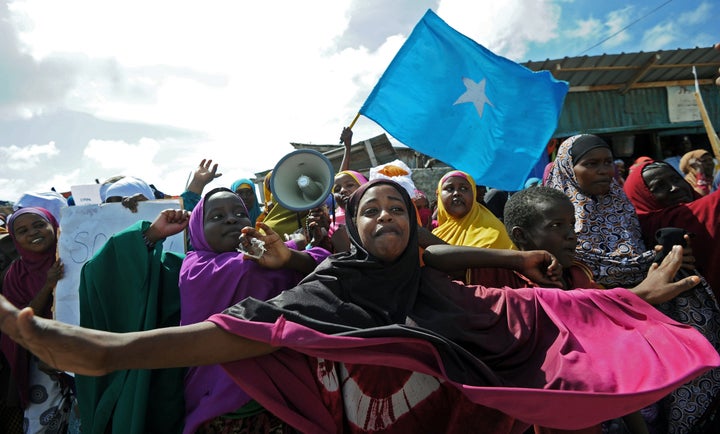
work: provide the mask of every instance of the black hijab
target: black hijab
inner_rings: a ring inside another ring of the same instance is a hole
[[[520,339],[506,325],[496,310],[497,303],[504,303],[496,297],[477,297],[473,288],[453,282],[447,275],[427,267],[420,267],[417,237],[417,219],[408,193],[394,181],[380,178],[363,185],[350,197],[346,222],[353,248],[350,252],[330,256],[295,287],[265,302],[250,297],[228,309],[225,313],[241,319],[274,323],[281,315],[288,320],[327,334],[360,337],[406,337],[423,339],[432,343],[436,348],[450,377],[466,384],[500,385],[504,383],[492,370],[515,361],[508,353],[520,358],[528,372],[536,374],[542,359],[533,359],[531,354],[536,345],[526,345],[527,341],[545,340],[545,337],[530,333]],[[385,184],[394,187],[401,196],[408,210],[410,235],[407,247],[397,260],[390,264],[381,262],[369,254],[361,242],[355,219],[361,198],[371,187]],[[546,340],[552,341],[554,334],[549,333]],[[534,378],[531,383],[545,380]],[[475,355],[485,355],[482,361]]]
[[[597,342],[596,324],[620,325],[604,332],[626,340],[629,329],[639,348],[648,348],[654,355],[658,344],[667,337],[657,338],[658,331],[668,326],[653,329],[666,318],[626,290],[576,291],[530,288],[513,290],[468,286],[453,281],[445,274],[428,267],[420,268],[417,240],[417,223],[411,200],[403,188],[389,180],[374,180],[360,187],[350,198],[346,223],[353,246],[352,252],[330,256],[297,286],[265,302],[249,298],[225,311],[228,315],[250,322],[275,323],[282,316],[286,321],[302,325],[327,335],[368,338],[381,337],[421,339],[432,344],[448,378],[456,382],[471,385],[608,391],[606,378],[598,373],[588,379],[588,370],[595,369],[594,356],[605,360],[606,344]],[[383,263],[370,255],[361,243],[355,220],[361,198],[370,188],[384,184],[394,186],[409,209],[409,242],[403,253],[391,264]],[[663,318],[648,325],[649,312]],[[302,342],[293,342],[294,347],[302,346]]]
[[[274,322],[281,314],[290,320],[326,333],[337,333],[392,324],[404,324],[416,297],[421,277],[417,238],[417,223],[411,199],[406,191],[395,182],[385,179],[378,179],[362,185],[348,200],[346,225],[352,245],[351,251],[330,256],[324,261],[296,287],[266,302],[249,299],[231,308],[227,313],[255,321]],[[362,197],[369,189],[379,185],[391,185],[400,194],[408,210],[410,234],[408,244],[403,253],[392,264],[384,263],[371,255],[361,243],[355,217]]]

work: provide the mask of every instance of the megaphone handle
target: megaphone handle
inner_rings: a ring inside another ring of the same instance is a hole
[[[301,216],[299,212],[296,212],[296,216],[297,220],[298,229],[303,228],[303,225]]]
[[[324,243],[330,243],[330,239],[328,237],[328,231],[323,227],[316,224],[315,228],[311,229],[310,224],[310,214],[306,219],[305,229],[307,236],[307,242],[306,249],[318,246],[322,247],[329,251],[332,251],[332,245],[324,245]],[[319,231],[319,235],[315,234]]]

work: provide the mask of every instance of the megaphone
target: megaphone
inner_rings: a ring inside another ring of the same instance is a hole
[[[319,152],[313,150],[301,149],[287,154],[278,162],[273,170],[270,182],[270,187],[274,200],[286,209],[293,211],[303,211],[318,207],[326,200],[334,184],[334,169],[329,159]]]

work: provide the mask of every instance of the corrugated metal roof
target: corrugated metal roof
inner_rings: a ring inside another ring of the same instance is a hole
[[[617,90],[624,93],[631,89],[672,86],[685,86],[694,84],[692,66],[696,68],[700,85],[713,83],[720,67],[720,52],[712,47],[697,47],[695,48],[647,52],[608,54],[593,56],[567,57],[561,59],[538,61],[529,61],[522,64],[533,71],[548,70],[558,79],[570,82],[571,92]]]

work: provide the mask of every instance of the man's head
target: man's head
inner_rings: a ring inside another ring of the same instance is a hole
[[[538,186],[533,188],[521,190],[511,196],[506,204],[504,212],[504,223],[512,241],[521,250],[546,250],[555,256],[563,267],[569,267],[574,259],[577,240],[574,228],[575,222],[574,208],[571,202],[562,191],[542,186]]]

